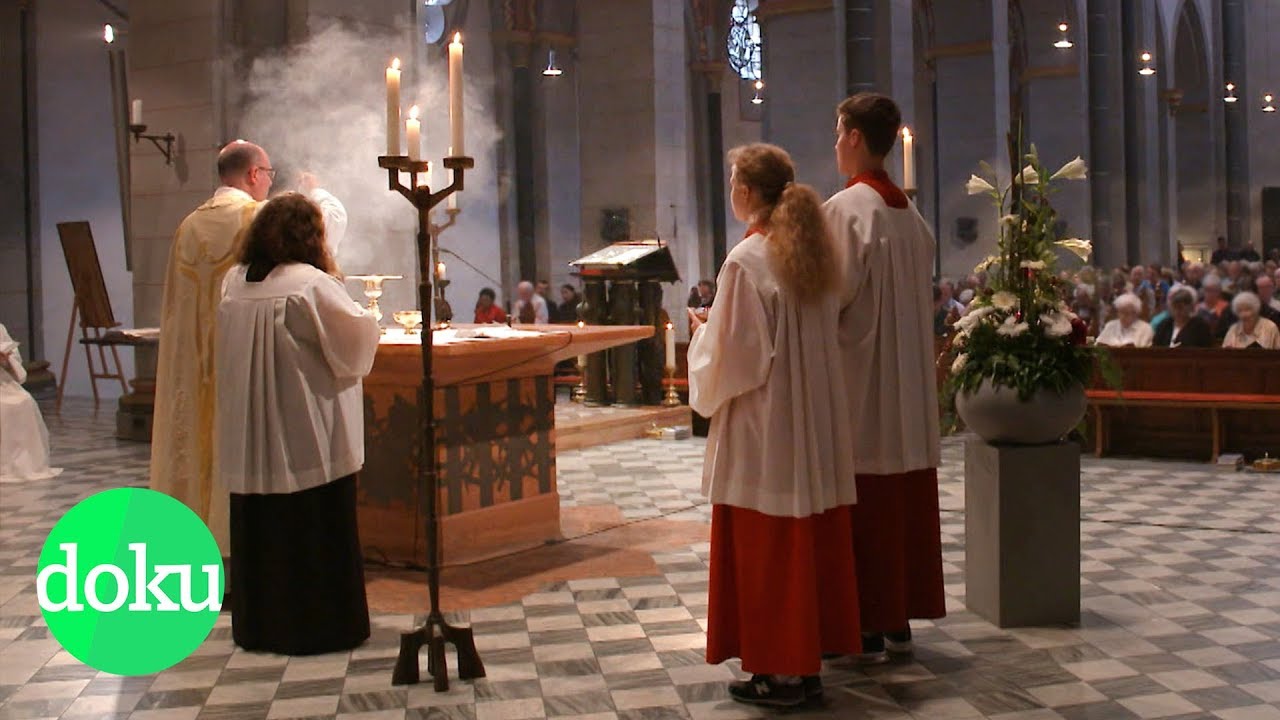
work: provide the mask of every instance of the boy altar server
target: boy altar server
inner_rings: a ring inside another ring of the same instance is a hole
[[[885,649],[910,652],[909,618],[938,618],[945,615],[939,520],[937,469],[940,461],[939,415],[934,370],[931,289],[935,242],[925,221],[883,168],[897,136],[902,118],[896,104],[887,96],[859,92],[838,105],[835,152],[840,173],[849,178],[846,188],[827,201],[824,208],[844,276],[841,302],[840,341],[844,359],[853,432],[858,501],[853,510],[853,538],[858,575],[864,661],[879,662],[887,658]]]

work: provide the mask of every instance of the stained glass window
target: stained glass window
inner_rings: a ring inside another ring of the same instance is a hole
[[[761,78],[761,32],[755,16],[758,0],[735,0],[731,12],[731,19],[727,42],[728,55],[731,68],[745,80],[755,80]]]

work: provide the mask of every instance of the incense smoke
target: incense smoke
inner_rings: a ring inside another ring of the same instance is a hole
[[[362,27],[333,23],[313,31],[305,42],[292,46],[285,53],[254,59],[247,75],[240,136],[264,146],[279,170],[275,190],[293,190],[300,170],[317,174],[321,186],[336,195],[348,209],[349,227],[338,253],[338,263],[346,275],[369,273],[404,275],[404,280],[388,282],[381,302],[387,325],[392,311],[417,306],[416,212],[404,198],[388,189],[387,172],[377,166],[377,156],[387,154],[384,70],[393,55],[401,58],[405,68],[402,83],[403,114],[414,103],[422,108],[423,158],[438,163],[448,150],[449,134],[446,61],[443,46],[427,46],[420,52],[426,59],[415,69],[414,50],[406,46],[405,34],[392,35]],[[497,179],[494,160],[501,133],[478,98],[492,96],[492,89],[475,80],[479,46],[467,56],[466,115],[467,153],[477,158],[476,169],[467,173],[465,192],[459,195],[462,213],[456,226],[445,233],[441,244],[496,277],[500,277]],[[458,319],[467,321],[479,288],[493,283],[446,256],[451,283],[447,292]],[[364,302],[360,283],[346,282],[352,297]],[[433,186],[449,184],[443,168],[435,170]]]

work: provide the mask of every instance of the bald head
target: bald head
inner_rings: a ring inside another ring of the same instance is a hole
[[[272,172],[268,155],[259,145],[242,140],[236,140],[226,146],[220,151],[217,162],[218,175],[222,184],[243,190],[259,201],[264,200],[269,192],[272,182]]]

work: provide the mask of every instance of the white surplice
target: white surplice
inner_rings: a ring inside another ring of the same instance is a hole
[[[364,440],[362,379],[371,370],[380,337],[376,319],[352,300],[340,281],[313,266],[295,263],[275,267],[262,282],[247,282],[245,265],[229,271],[217,317],[217,427],[219,480],[231,494],[291,493],[312,488],[356,472],[364,463]]]
[[[936,246],[928,226],[912,204],[900,209],[888,206],[880,194],[868,183],[857,183],[836,194],[823,205],[845,279],[841,297],[840,334],[848,391],[843,404],[852,417],[855,458],[859,474],[889,475],[937,467],[940,463],[940,432],[934,357],[932,278]]]
[[[803,518],[856,502],[854,460],[847,441],[853,435],[844,403],[847,397],[841,355],[837,343],[838,299],[835,294],[803,306],[781,286],[770,266],[766,237],[756,232],[731,250],[717,278],[718,293],[707,323],[694,332],[688,351],[690,405],[697,413],[711,418],[702,490],[714,504],[725,504],[776,516]]]
[[[1107,322],[1096,340],[1096,344],[1115,347],[1131,346],[1140,348],[1151,347],[1154,337],[1154,332],[1150,324],[1140,319],[1136,319],[1128,328],[1122,326],[1121,322],[1118,318]]]
[[[27,376],[17,342],[12,339],[4,325],[0,323],[0,356],[7,355],[7,360],[0,359],[0,482],[12,482],[47,479],[59,475],[63,470],[48,467],[50,449],[47,429],[36,401],[22,386]]]

